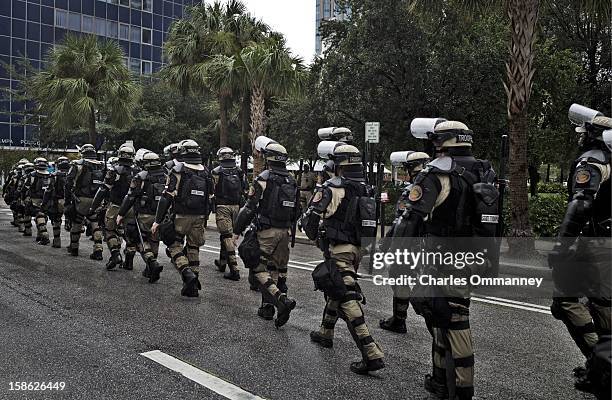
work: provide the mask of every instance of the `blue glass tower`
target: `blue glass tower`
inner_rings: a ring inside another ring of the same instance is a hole
[[[126,64],[134,73],[148,75],[160,69],[162,65],[162,48],[172,21],[183,16],[185,6],[199,2],[199,0],[0,0],[0,64],[12,65],[15,69],[19,68],[19,60],[25,57],[34,69],[40,69],[48,51],[69,32],[83,32],[117,40],[124,49],[126,56]],[[29,147],[39,145],[33,138],[34,126],[23,126],[21,116],[13,113],[25,110],[25,104],[10,96],[0,99],[0,146]],[[9,87],[16,88],[18,83],[5,67],[0,66],[0,87],[5,88]]]

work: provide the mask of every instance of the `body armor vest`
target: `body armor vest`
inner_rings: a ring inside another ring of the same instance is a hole
[[[200,171],[187,168],[182,168],[180,172],[181,178],[178,189],[178,194],[175,199],[175,209],[177,214],[196,215],[207,215],[209,207],[209,196],[210,192],[209,183],[210,178],[208,170],[205,169]]]
[[[105,176],[104,166],[102,163],[94,162],[87,160],[82,160],[80,173],[75,186],[75,196],[82,197],[93,198],[99,188],[104,182],[104,174]]]
[[[131,180],[133,175],[133,168],[130,166],[120,165],[116,165],[114,169],[116,175],[114,183],[112,183],[112,188],[110,189],[110,193],[109,198],[110,202],[116,205],[120,205],[122,202],[129,189]]]
[[[33,181],[32,187],[30,189],[30,197],[37,199],[42,199],[45,191],[48,187],[50,182],[50,174],[42,174],[36,171],[32,173]]]
[[[356,221],[359,217],[355,205],[355,200],[360,197],[369,197],[370,195],[368,187],[361,183],[342,178],[334,178],[326,182],[326,184],[337,188],[344,188],[345,194],[334,214],[330,217],[323,220],[323,225],[327,237],[332,243],[351,244],[361,247],[361,236],[359,231],[360,221]]]
[[[237,168],[225,168],[218,166],[212,172],[219,177],[215,188],[215,199],[217,205],[239,205],[242,193],[242,186],[243,174],[241,170]]]
[[[258,213],[259,223],[263,229],[268,227],[283,228],[289,228],[293,220],[296,216],[296,206],[295,202],[297,190],[297,185],[295,179],[286,172],[282,171],[266,170],[257,178],[266,182],[266,186],[259,204]]]
[[[59,170],[53,173],[54,183],[54,195],[55,199],[62,199],[64,198],[66,178],[67,172]]]
[[[142,195],[138,201],[134,204],[135,211],[140,214],[146,214],[155,215],[158,203],[165,188],[166,181],[166,177],[162,170],[161,170],[139,172],[139,175],[143,182],[143,190]]]

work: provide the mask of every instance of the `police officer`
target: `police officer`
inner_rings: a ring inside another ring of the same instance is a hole
[[[379,345],[374,341],[365,322],[363,311],[360,304],[364,299],[357,281],[357,270],[361,261],[361,239],[375,235],[375,204],[372,188],[365,184],[360,151],[355,146],[342,144],[334,148],[330,157],[334,162],[336,176],[325,182],[321,191],[317,192],[301,221],[308,237],[312,240],[317,239],[320,233],[319,221],[323,220],[321,227],[326,238],[325,242],[329,247],[323,250],[330,256],[323,264],[328,264],[330,269],[337,270],[342,278],[342,282],[338,282],[336,290],[338,294],[326,293],[327,300],[322,323],[319,330],[310,332],[311,340],[325,347],[332,347],[335,323],[338,317],[344,319],[357,346],[362,354],[362,360],[351,363],[350,368],[354,373],[363,374],[384,368],[384,355]],[[369,227],[365,230],[361,229],[365,226]]]
[[[465,124],[457,121],[445,121],[437,123],[426,136],[436,147],[436,158],[416,177],[409,193],[406,208],[396,227],[394,237],[471,237],[477,235],[482,219],[478,212],[479,206],[472,201],[474,184],[480,182],[487,193],[486,198],[496,198],[495,174],[488,161],[475,159],[471,153],[472,133]],[[470,290],[469,286],[440,286],[433,302],[418,302],[419,298],[411,298],[415,311],[424,316],[433,337],[432,353],[434,374],[425,376],[425,389],[441,398],[472,399],[473,395],[474,357],[471,332],[469,322]],[[490,263],[459,270],[451,267],[449,272],[436,265],[431,274],[444,277],[450,274],[468,279],[470,274],[483,274]]]
[[[91,210],[93,199],[99,188],[103,183],[105,172],[105,166],[103,162],[97,160],[97,153],[92,144],[84,144],[79,150],[81,155],[81,159],[73,161],[66,177],[66,184],[64,194],[65,213],[71,221],[69,254],[73,256],[78,256],[79,242],[85,218],[91,224],[94,242],[93,247],[93,252],[89,258],[100,260],[103,248],[102,243],[102,233],[100,229],[95,215]]]
[[[414,151],[393,152],[390,157],[391,163],[395,166],[402,169],[406,176],[406,183],[400,195],[396,204],[395,213],[396,217],[392,224],[392,227],[385,237],[388,242],[393,235],[393,228],[401,216],[404,212],[412,184],[411,183],[416,177],[425,167],[430,158],[427,153]],[[398,333],[407,333],[406,325],[407,311],[409,307],[410,289],[408,286],[393,285],[393,315],[387,319],[380,320],[379,324],[382,329]],[[390,270],[390,276],[395,276],[394,272]]]
[[[280,327],[287,323],[291,312],[296,306],[295,300],[287,296],[287,272],[289,257],[290,234],[289,230],[296,218],[297,209],[296,204],[297,184],[286,168],[287,151],[281,144],[263,136],[259,136],[255,144],[256,150],[263,154],[266,164],[266,168],[255,180],[249,190],[247,202],[240,210],[233,227],[235,241],[253,220],[257,230],[257,237],[261,254],[259,263],[253,270],[254,276],[259,284],[262,297],[262,303],[258,311],[258,316],[267,320],[274,318],[276,308],[275,327]]]
[[[44,194],[43,200],[43,204],[47,211],[50,218],[53,230],[53,238],[52,247],[57,248],[61,248],[61,231],[62,217],[64,213],[64,201],[65,195],[64,191],[67,173],[70,168],[70,160],[66,157],[61,156],[55,162],[56,170],[51,174],[49,184]]]
[[[23,165],[27,163],[28,159],[22,158],[13,167],[9,173],[3,187],[3,197],[7,205],[9,205],[12,212],[12,218],[11,224],[16,227],[21,228],[17,203],[18,198],[17,193],[17,184],[22,173]]]
[[[120,251],[121,249],[121,236],[122,238],[121,226],[116,223],[117,218],[121,204],[130,187],[130,183],[135,173],[133,164],[135,152],[133,146],[126,144],[122,144],[118,150],[118,162],[114,165],[112,169],[107,170],[104,180],[104,184],[100,186],[96,194],[90,210],[93,213],[101,204],[104,199],[108,200],[108,206],[104,221],[105,221],[104,236],[111,255],[106,265],[106,270],[111,270],[120,265],[125,269],[129,270],[133,269],[133,259],[136,252],[136,243],[126,235],[125,262],[123,262]],[[102,259],[102,255],[100,250],[97,259]],[[128,218],[132,219],[133,215],[129,214]]]
[[[310,169],[310,165],[306,163],[303,166],[303,170],[301,174],[300,181],[300,202],[302,210],[306,210],[308,206],[313,195],[313,192],[316,186],[317,181],[317,177],[315,173]]]
[[[25,181],[24,186],[26,207],[30,213],[25,218],[34,218],[37,230],[36,242],[41,245],[46,245],[50,243],[49,237],[46,226],[47,224],[47,216],[43,208],[43,200],[44,194],[50,183],[49,163],[45,158],[39,157],[34,160],[35,170],[28,175]],[[30,220],[25,225],[31,225]]]
[[[156,153],[148,151],[143,154],[141,164],[144,170],[135,175],[130,184],[129,190],[122,203],[117,216],[116,224],[121,225],[122,221],[132,207],[135,215],[136,230],[138,249],[146,265],[143,275],[152,283],[158,281],[163,268],[157,261],[159,242],[157,236],[150,233],[159,201],[165,188],[166,178],[160,158]]]
[[[569,110],[570,120],[580,126],[575,130],[581,134],[580,147],[580,155],[573,164],[568,184],[569,202],[556,244],[549,256],[549,264],[553,267],[554,297],[551,309],[553,316],[565,324],[572,338],[587,360],[585,366],[574,369],[575,384],[578,389],[596,393],[607,388],[598,387],[601,382],[594,380],[592,367],[594,355],[593,349],[605,336],[609,342],[611,331],[611,286],[612,278],[610,261],[612,257],[611,234],[611,181],[610,146],[612,146],[612,118],[606,117],[594,110],[575,104]],[[608,347],[608,384],[609,391],[609,344]],[[579,299],[585,297],[589,300],[585,305]]]
[[[197,297],[201,286],[198,279],[199,273],[199,249],[205,242],[205,225],[208,214],[213,187],[210,172],[202,163],[201,149],[195,140],[187,139],[179,143],[179,162],[173,168],[167,179],[166,188],[162,194],[156,212],[155,221],[152,227],[152,233],[155,234],[172,204],[175,214],[173,238],[168,249],[172,263],[181,274],[183,284],[181,295],[188,297]],[[184,244],[186,237],[186,247]]]
[[[247,184],[244,172],[236,165],[236,159],[234,151],[228,147],[218,149],[217,156],[220,165],[215,168],[211,171],[214,184],[214,198],[216,223],[219,233],[221,246],[219,259],[214,261],[219,271],[224,272],[227,266],[230,270],[224,274],[224,278],[236,281],[240,279],[234,244],[232,238],[232,233],[233,223],[238,213],[242,197],[247,188]]]
[[[164,156],[165,160],[164,167],[166,174],[170,174],[174,166],[179,163],[178,159],[179,143],[174,143],[165,147],[163,151]]]
[[[31,212],[28,202],[26,201],[27,197],[27,186],[26,186],[31,174],[35,171],[35,165],[30,162],[23,165],[22,173],[17,184],[18,206],[19,212],[18,216],[23,230],[19,230],[27,237],[32,236]]]

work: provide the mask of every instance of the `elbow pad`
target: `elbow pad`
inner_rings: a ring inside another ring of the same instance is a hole
[[[302,216],[302,226],[307,236],[310,240],[315,240],[318,236],[320,220],[321,216],[311,208]]]
[[[172,196],[164,192],[161,196],[158,205],[156,212],[155,221],[157,224],[161,223],[168,211],[172,204]]]
[[[98,208],[101,204],[104,199],[105,199],[108,192],[107,188],[105,186],[101,186],[96,193],[92,202],[91,209],[94,210]]]
[[[567,237],[575,237],[579,236],[583,228],[587,222],[592,208],[592,199],[589,197],[576,197],[570,201],[563,221],[560,228],[559,236],[560,238]]]
[[[407,209],[403,216],[399,218],[397,223],[394,226],[393,233],[393,237],[416,237],[419,232],[419,228],[423,222],[423,215],[415,210]]]
[[[117,215],[124,216],[127,214],[129,210],[132,206],[134,202],[134,197],[129,194],[124,197]]]
[[[250,208],[246,206],[241,208],[238,214],[234,223],[233,230],[234,234],[240,235],[252,221],[255,215],[255,211]]]

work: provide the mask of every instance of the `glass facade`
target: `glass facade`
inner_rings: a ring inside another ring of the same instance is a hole
[[[118,41],[126,53],[126,65],[136,74],[150,75],[162,67],[162,47],[171,23],[176,19],[183,16],[184,7],[198,2],[200,0],[0,0],[0,88],[16,88],[18,82],[3,65],[11,65],[18,73],[22,68],[19,63],[25,58],[34,69],[38,70],[43,66],[45,56],[54,45],[59,42],[68,32],[80,32],[93,34]],[[22,122],[23,116],[13,113],[25,110],[25,104],[12,97],[0,97],[0,146],[9,146],[26,147],[39,145],[33,138],[34,126],[24,126]]]
[[[335,0],[316,0],[316,21],[315,51],[318,56],[323,52],[323,45],[321,36],[319,30],[321,23],[320,21],[333,19],[342,20],[349,18],[351,14],[351,8],[339,5]]]

